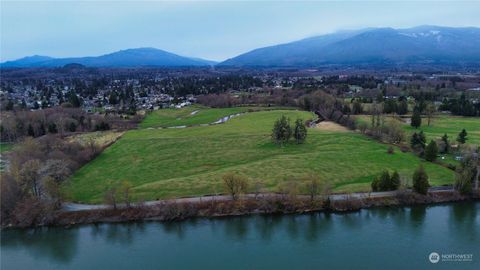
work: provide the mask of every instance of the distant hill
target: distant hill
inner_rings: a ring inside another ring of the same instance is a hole
[[[457,28],[433,26],[421,26],[413,28],[405,29],[379,28],[367,29],[356,31],[346,31],[309,38],[289,43],[257,49],[227,60],[219,64],[219,66],[286,67],[301,67],[334,64],[346,65],[367,64],[456,64],[480,64],[480,28],[469,27],[465,28]]]
[[[70,64],[78,64],[89,67],[131,67],[154,66],[169,67],[192,66],[211,66],[216,62],[195,58],[184,57],[163,50],[152,48],[138,48],[136,49],[129,49],[94,57],[62,58],[53,58],[45,56],[31,56],[12,61],[8,61],[0,64],[1,67],[61,67]]]

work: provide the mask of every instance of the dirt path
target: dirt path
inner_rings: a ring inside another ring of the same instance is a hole
[[[218,201],[228,201],[232,200],[231,196],[225,195],[219,195],[217,196],[207,196],[184,198],[150,201],[144,202],[143,205],[148,206],[152,206],[173,203],[196,203]],[[387,191],[385,192],[374,192],[366,193],[368,192],[345,194],[335,194],[329,195],[330,200],[335,201],[340,201],[350,199],[381,198],[394,197],[397,195],[397,191]],[[71,212],[104,209],[108,209],[112,206],[103,204],[88,204],[68,203],[64,203],[62,211]],[[254,194],[246,194],[241,198],[280,198],[284,196],[283,194],[269,193],[256,195]],[[449,186],[444,187],[433,187],[429,189],[429,193],[434,193],[449,192],[453,191],[453,187]],[[310,197],[306,195],[300,195],[297,197],[307,199]],[[118,207],[124,207],[125,205],[119,203]],[[134,207],[137,204],[133,203]]]

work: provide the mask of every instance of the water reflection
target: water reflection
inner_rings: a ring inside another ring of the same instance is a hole
[[[233,220],[229,219],[222,219],[222,224],[224,227],[225,236],[228,238],[235,240],[243,240],[247,235],[249,229],[249,225],[250,221],[249,217],[235,217],[237,218],[233,218]]]
[[[362,214],[360,210],[359,212],[340,214],[341,218],[339,219],[342,226],[350,230],[358,230],[362,228]]]
[[[181,222],[154,222],[118,224],[105,224],[80,226],[69,229],[61,228],[47,228],[35,230],[10,230],[2,231],[1,245],[2,251],[2,267],[16,265],[14,257],[32,261],[31,265],[35,266],[37,261],[46,261],[51,263],[75,265],[82,262],[105,257],[107,259],[117,255],[119,251],[137,252],[137,256],[154,259],[161,250],[163,257],[175,262],[178,255],[196,257],[195,248],[187,249],[199,245],[204,248],[203,252],[210,254],[226,252],[230,261],[237,258],[233,255],[228,253],[229,247],[234,246],[243,248],[252,247],[257,248],[256,257],[262,257],[270,253],[258,254],[262,250],[273,253],[285,247],[295,247],[298,251],[297,257],[310,252],[317,254],[341,254],[351,252],[347,243],[370,243],[364,247],[372,248],[371,243],[387,243],[387,249],[410,246],[412,239],[418,241],[430,239],[424,235],[442,233],[446,227],[451,233],[443,236],[442,243],[456,243],[470,248],[478,245],[480,234],[479,203],[459,203],[431,207],[419,206],[408,208],[379,208],[346,214],[337,214],[315,213],[300,215],[271,215],[213,219],[193,219]],[[182,241],[181,250],[170,247],[177,241]],[[288,256],[295,250],[286,248],[284,256]],[[448,227],[434,225],[443,221],[447,221]],[[92,255],[90,246],[97,248]],[[203,260],[202,256],[197,256],[197,260]],[[77,265],[76,269],[87,269]],[[327,252],[334,249],[334,253]]]
[[[276,215],[266,215],[264,216],[259,216],[255,219],[254,226],[258,234],[264,242],[268,242],[271,240],[274,233],[277,229],[277,227],[281,224],[282,218],[282,216]]]
[[[306,216],[307,219],[305,223],[306,228],[304,231],[304,239],[310,242],[314,242],[318,239],[324,236],[329,234],[333,226],[333,223],[331,219],[331,214],[324,214],[321,213],[317,214],[311,214]]]
[[[290,238],[290,239],[295,240],[298,238],[299,230],[299,223],[303,223],[303,220],[298,220],[302,218],[297,217],[299,216],[294,215],[287,219],[286,220],[286,227],[287,233]]]
[[[450,208],[450,212],[449,225],[451,233],[456,235],[458,237],[462,237],[471,241],[477,238],[480,232],[480,228],[479,223],[480,217],[478,213],[478,204],[468,203],[455,203]]]
[[[66,263],[70,262],[77,252],[77,248],[79,229],[49,228],[41,228],[39,229],[12,230],[2,231],[1,244],[2,250],[25,250],[34,257],[45,257],[60,263]]]
[[[163,230],[166,234],[174,234],[179,239],[184,239],[185,237],[186,232],[187,228],[186,222],[165,222],[160,225]]]
[[[423,224],[424,223],[427,211],[427,207],[423,206],[415,206],[410,208],[410,220],[413,227],[420,228]]]

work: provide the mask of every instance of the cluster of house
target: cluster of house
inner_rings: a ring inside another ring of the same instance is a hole
[[[81,106],[84,110],[89,112],[102,111],[115,111],[127,105],[130,107],[134,106],[136,110],[155,110],[160,108],[171,107],[181,108],[197,101],[193,95],[189,95],[175,98],[170,95],[156,91],[148,91],[133,81],[127,83],[134,86],[132,89],[134,95],[133,104],[124,104],[122,99],[116,104],[109,103],[109,95],[114,87],[108,86],[104,89],[98,89],[96,94],[85,97],[77,96],[81,101]],[[22,84],[9,87],[8,90],[0,88],[0,100],[13,102],[14,106],[20,106],[32,110],[58,106],[67,100],[74,86],[63,86],[49,85],[56,91],[48,96],[48,100],[43,90],[39,90],[36,86]]]

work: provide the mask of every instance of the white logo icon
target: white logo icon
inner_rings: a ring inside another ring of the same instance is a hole
[[[431,254],[430,252],[429,258],[430,262],[434,264],[439,262],[440,260],[440,255],[438,253],[434,252],[432,252]]]

